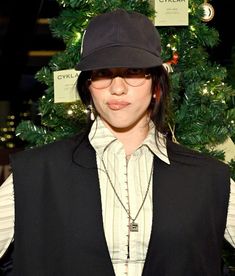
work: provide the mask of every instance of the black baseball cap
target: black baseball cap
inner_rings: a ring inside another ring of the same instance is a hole
[[[83,37],[81,53],[81,59],[75,68],[78,70],[83,71],[106,68],[117,68],[121,67],[130,68],[148,68],[162,65],[162,60],[160,56],[161,50],[161,45],[159,33],[153,24],[145,15],[132,11],[127,11],[123,9],[117,9],[117,10],[99,15],[93,18],[88,25]]]

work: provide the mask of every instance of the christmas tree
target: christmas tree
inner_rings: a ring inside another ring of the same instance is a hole
[[[162,41],[162,57],[169,72],[172,90],[172,116],[168,118],[170,134],[174,140],[186,146],[225,161],[230,165],[233,179],[235,179],[235,161],[233,157],[226,161],[226,152],[217,146],[229,140],[231,144],[235,136],[235,121],[234,90],[225,81],[227,74],[226,69],[211,61],[207,50],[217,45],[219,41],[219,33],[202,20],[205,12],[202,5],[202,0],[189,0],[189,24],[185,26],[162,26],[158,28]],[[39,102],[39,112],[41,120],[40,124],[30,121],[23,121],[17,128],[17,135],[27,142],[29,147],[42,145],[60,139],[71,136],[82,130],[86,122],[86,110],[79,100],[63,103],[54,103],[54,92],[53,73],[60,70],[72,69],[79,60],[82,36],[90,19],[98,14],[120,8],[142,13],[153,19],[158,15],[157,7],[153,7],[148,0],[57,0],[61,7],[60,16],[51,20],[50,25],[52,33],[55,37],[64,41],[65,50],[53,56],[48,66],[41,69],[36,75],[37,79],[48,87]]]
[[[170,76],[172,85],[172,104],[174,112],[169,120],[169,126],[175,139],[180,143],[223,160],[225,159],[225,152],[217,149],[217,145],[224,143],[229,138],[235,136],[235,123],[234,90],[224,82],[226,78],[226,69],[217,64],[211,63],[207,49],[215,46],[219,41],[219,34],[214,28],[210,27],[202,20],[204,13],[201,0],[190,0],[189,5],[189,26],[176,26],[158,27],[162,40],[162,57],[165,63],[171,70]],[[95,15],[118,8],[137,11],[146,15],[153,19],[157,14],[157,7],[153,8],[149,1],[139,0],[111,0],[107,1],[91,0],[57,0],[62,8],[59,17],[51,20],[50,25],[52,33],[55,37],[64,41],[65,51],[59,53],[54,56],[48,66],[43,68],[36,74],[36,78],[48,87],[44,95],[39,101],[39,111],[41,118],[41,124],[37,125],[30,121],[24,121],[17,127],[17,134],[31,146],[36,146],[48,143],[74,134],[83,129],[86,119],[86,112],[79,100],[68,103],[54,103],[53,72],[61,70],[74,68],[80,56],[81,38],[89,20]],[[235,171],[234,158],[229,162],[234,179]]]

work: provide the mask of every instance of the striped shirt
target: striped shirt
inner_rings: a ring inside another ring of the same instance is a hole
[[[103,125],[102,121],[98,119],[97,126],[93,125],[89,137],[90,142],[96,151],[97,155],[98,171],[100,185],[102,204],[103,221],[106,239],[108,246],[111,259],[117,276],[130,275],[141,275],[143,268],[149,243],[152,221],[152,173],[153,159],[154,153],[163,161],[169,164],[167,153],[163,136],[159,136],[159,148],[156,147],[155,136],[155,131],[153,125],[150,129],[149,134],[140,147],[139,146],[127,161],[124,148],[120,141],[116,139],[110,131]],[[133,232],[129,231],[130,217],[133,219],[138,215],[135,221],[138,225],[138,232]],[[146,195],[146,198],[143,207],[139,210]]]
[[[159,134],[158,146],[156,146],[155,137],[155,131],[152,123],[150,129],[148,136],[143,142],[127,160],[124,147],[103,124],[99,117],[93,125],[89,135],[90,142],[96,151],[99,178],[101,194],[103,221],[106,240],[116,276],[121,276],[125,275],[134,276],[141,276],[149,242],[152,223],[152,171],[153,157],[155,155],[170,166],[165,143],[164,137]],[[14,231],[14,207],[13,184],[12,174],[9,177],[0,188],[0,257],[2,256],[13,239]],[[225,237],[235,248],[235,184],[231,179],[231,189],[229,207],[227,219],[227,227],[225,233]],[[133,218],[138,225],[138,232],[131,232],[129,226]],[[146,198],[141,209],[140,208],[145,197]]]

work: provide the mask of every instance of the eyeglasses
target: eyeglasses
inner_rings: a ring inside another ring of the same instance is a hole
[[[123,78],[123,79],[126,83],[127,84],[133,87],[137,87],[143,85],[145,82],[147,78],[148,80],[151,76],[146,69],[132,68],[128,68],[128,69],[115,73],[111,71],[113,70],[107,69],[93,70],[91,76],[90,80],[89,78],[88,80],[93,88],[100,89],[106,88],[110,86],[114,78],[119,77]]]

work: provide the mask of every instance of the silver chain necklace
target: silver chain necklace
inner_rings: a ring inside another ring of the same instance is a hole
[[[131,220],[131,223],[129,225],[129,230],[132,232],[138,232],[138,224],[135,222],[139,214],[143,207],[147,197],[147,195],[149,191],[151,180],[152,175],[153,171],[153,161],[152,164],[151,170],[148,182],[148,184],[144,198],[137,213],[135,217],[133,218],[130,213],[127,209],[123,203],[116,190],[111,180],[110,176],[103,160],[103,156],[102,155],[101,161],[106,175],[113,190],[117,198],[121,205],[124,209],[127,214],[129,219]],[[114,140],[106,146],[104,152],[110,144],[114,142],[116,140]]]

